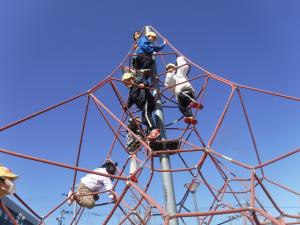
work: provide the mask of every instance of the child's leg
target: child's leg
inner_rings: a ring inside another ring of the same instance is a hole
[[[182,94],[185,98],[186,100],[187,103],[188,101],[188,106],[191,102],[195,102],[194,95],[195,94],[191,91],[183,91]]]
[[[142,113],[143,120],[144,122],[147,126],[148,132],[148,136],[147,134],[148,139],[154,141],[160,134],[160,130],[158,129],[156,129],[154,121],[152,117],[152,112],[153,112],[155,108],[155,104],[153,99],[150,99],[146,101],[143,112]]]
[[[182,91],[181,93],[179,93],[178,97],[178,101],[179,109],[181,112],[185,117],[191,117],[193,116],[190,108],[189,107],[190,102],[192,102],[191,98],[192,97],[188,95],[183,93]]]
[[[135,59],[135,63],[134,68],[139,70],[140,69],[151,69],[153,65],[154,61],[151,56],[142,55],[138,55]]]
[[[136,56],[132,57],[132,64],[133,68],[136,68]]]
[[[151,130],[155,129],[155,125],[154,121],[152,117],[152,113],[155,107],[155,104],[150,101],[146,100],[145,104],[142,110],[142,121],[147,127],[147,129],[151,131]]]
[[[87,188],[84,184],[80,183],[77,189],[76,193],[76,197],[78,204],[82,206],[90,209],[94,207],[95,205],[95,203],[93,195],[91,195],[91,190]]]
[[[139,55],[139,56],[136,57],[134,61],[133,67],[136,69],[141,69],[141,68],[143,64],[142,60],[143,62],[143,57]]]
[[[131,156],[130,168],[130,172],[128,173],[132,174],[136,172],[134,171],[136,171],[138,167],[138,163],[136,159],[136,155],[135,154]]]
[[[126,149],[131,153],[132,152],[136,151],[141,145],[141,144],[132,134],[128,134],[127,137]],[[137,134],[138,135],[140,139],[142,139],[141,135]]]
[[[145,58],[145,59],[141,68],[142,69],[152,69],[153,63],[154,65],[154,60],[153,59],[149,57],[150,58]]]

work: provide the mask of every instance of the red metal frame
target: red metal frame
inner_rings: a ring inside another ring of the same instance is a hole
[[[114,71],[104,79],[89,90],[81,94],[4,126],[0,127],[0,132],[4,132],[8,129],[45,113],[87,95],[87,101],[84,113],[76,160],[74,165],[70,165],[19,153],[1,148],[0,153],[61,167],[73,170],[74,174],[72,188],[74,190],[78,171],[108,176],[117,180],[113,188],[117,188],[120,182],[126,185],[117,197],[117,201],[103,223],[107,225],[118,209],[125,215],[119,224],[124,224],[128,219],[132,224],[136,218],[139,224],[146,224],[151,221],[153,208],[157,209],[165,225],[173,218],[181,218],[182,222],[187,217],[199,217],[202,224],[211,224],[215,216],[239,213],[240,217],[253,224],[260,224],[258,214],[265,222],[270,221],[275,225],[290,224],[299,224],[296,222],[288,221],[284,219],[300,219],[300,215],[290,215],[282,210],[264,183],[272,184],[298,197],[300,193],[270,179],[264,174],[264,168],[281,160],[299,153],[300,149],[288,152],[281,156],[262,162],[256,140],[242,95],[241,90],[245,89],[282,98],[287,100],[300,101],[300,98],[237,84],[214,74],[197,65],[187,58],[188,63],[199,71],[198,75],[189,78],[190,83],[205,78],[202,87],[197,96],[197,101],[203,103],[209,82],[217,81],[229,88],[230,94],[217,123],[208,141],[203,140],[197,126],[176,127],[175,125],[167,129],[179,132],[178,138],[183,142],[181,148],[171,152],[164,150],[153,152],[145,141],[136,136],[124,123],[129,116],[133,116],[135,112],[131,110],[124,112],[119,119],[111,109],[96,97],[96,93],[106,84],[112,88],[112,92],[118,100],[121,107],[125,102],[118,88],[121,80],[113,76],[122,69],[126,62],[130,63],[133,50],[133,46]],[[129,163],[130,159],[124,160],[123,166],[118,175],[110,175],[97,173],[89,169],[79,167],[79,163],[89,108],[91,99],[96,106],[100,116],[115,136],[106,157],[111,160],[112,152],[118,142],[125,152],[129,154],[125,147],[124,140],[121,135],[125,131],[130,133],[141,142],[142,147],[136,150],[135,154],[142,149],[147,152],[145,159],[136,158],[141,165],[133,175],[139,179],[143,171],[150,171],[150,175],[144,184],[131,182],[132,176],[126,175],[125,170]],[[148,193],[154,174],[163,172],[184,173],[191,175],[191,181],[197,180],[203,184],[213,199],[207,211],[191,212],[181,212],[182,209],[186,209],[185,202],[189,194],[188,190],[178,204],[179,212],[173,215],[168,215],[164,208]],[[218,150],[211,147],[220,130],[229,107],[235,94],[237,94],[247,125],[258,164],[254,165],[249,165],[221,154]],[[160,154],[170,154],[178,154],[185,167],[165,170],[154,167],[154,157]],[[215,187],[209,183],[202,168],[208,159],[216,169],[222,180],[222,185]],[[67,200],[66,198],[42,217],[16,194],[14,196],[37,218],[42,222],[48,219],[50,215],[64,205]],[[256,196],[256,187],[261,188],[274,207],[278,211],[278,215],[271,215]],[[245,178],[236,176],[232,170],[220,161],[225,160],[230,164],[240,167],[248,171],[249,177]],[[199,157],[198,162],[192,166],[188,164],[183,155],[197,153]],[[166,55],[182,55],[171,43],[167,44],[174,52],[162,53],[158,54],[163,62]],[[83,214],[84,208],[79,208],[71,223],[78,224]],[[189,142],[190,134],[195,134],[202,146],[199,146]],[[249,206],[243,206],[239,196],[249,194]],[[2,201],[1,206],[10,219],[16,225],[15,219]],[[177,103],[162,93],[171,88],[166,88],[159,91],[165,100],[173,104]],[[224,195],[231,195],[237,207],[224,201]],[[129,205],[125,199],[129,192],[135,201],[134,205]],[[235,191],[232,185],[237,182],[242,186],[243,190]],[[110,201],[95,205],[99,207],[110,204]],[[115,128],[111,122],[111,118],[119,125]],[[158,77],[162,78],[167,72],[161,72]],[[160,33],[152,28],[160,37],[165,38]],[[201,112],[196,110],[194,117]],[[137,213],[139,209],[144,213]],[[261,172],[259,177],[257,171]]]

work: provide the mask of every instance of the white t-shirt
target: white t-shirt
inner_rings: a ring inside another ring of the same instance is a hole
[[[111,190],[113,186],[112,183],[111,178],[99,175],[93,174],[87,174],[85,177],[81,178],[81,183],[82,183],[93,192],[98,192],[107,191]],[[106,168],[98,168],[93,171],[97,172],[107,174]],[[109,191],[108,193],[108,197],[113,198],[113,196]]]
[[[179,93],[181,93],[183,89],[189,89],[193,91],[195,91],[194,90],[191,84],[188,80],[188,78],[187,76],[190,69],[190,65],[188,65],[184,57],[183,56],[179,56],[177,59],[177,66],[180,68],[178,68],[176,73],[167,73],[165,81],[165,85],[166,87],[170,87],[170,91],[173,92],[178,98]]]

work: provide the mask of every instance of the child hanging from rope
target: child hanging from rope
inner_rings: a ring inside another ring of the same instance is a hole
[[[203,107],[201,104],[197,103],[194,97],[194,90],[191,84],[188,80],[187,76],[190,69],[190,65],[188,65],[184,57],[180,55],[177,59],[177,67],[172,63],[167,64],[166,67],[167,73],[165,81],[165,86],[169,88],[175,95],[178,101],[179,109],[185,117],[184,121],[189,124],[196,124],[197,120],[193,116],[191,109],[192,108],[202,109]]]
[[[0,166],[0,198],[1,198],[6,195],[13,194],[15,193],[15,186],[14,181],[19,177],[13,173],[12,172],[12,171],[5,167],[1,165]]]
[[[140,37],[137,43],[137,48],[136,52],[137,56],[136,57],[133,65],[135,69],[140,70],[144,70],[144,76],[148,79],[150,75],[150,71],[152,68],[154,61],[152,57],[154,52],[158,52],[166,46],[167,41],[165,38],[162,45],[156,46],[153,43],[156,41],[157,37],[156,33],[152,32],[147,32],[145,36]]]
[[[141,76],[141,77],[136,78],[132,73],[125,73],[122,77],[122,82],[130,89],[129,92],[129,96],[127,102],[123,107],[124,111],[125,110],[129,109],[134,103],[142,112],[142,121],[147,127],[148,139],[151,140],[155,140],[160,134],[160,130],[156,129],[154,121],[152,117],[152,112],[154,111],[155,107],[155,101],[154,97],[151,93],[149,88],[149,84],[145,78]]]
[[[81,178],[81,181],[78,186],[75,194],[72,193],[72,191],[69,192],[68,197],[69,198],[68,203],[71,204],[75,200],[78,204],[82,206],[90,209],[94,207],[96,202],[99,198],[98,194],[95,193],[105,191],[109,192],[108,193],[108,197],[112,199],[113,202],[117,201],[116,200],[114,195],[113,194],[112,187],[113,187],[111,178],[109,177],[93,174],[87,174],[85,177]],[[117,165],[110,161],[106,161],[101,167],[94,170],[96,172],[107,174],[115,175]]]

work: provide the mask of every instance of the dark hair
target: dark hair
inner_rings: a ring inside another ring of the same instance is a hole
[[[138,33],[139,33],[139,37],[141,34],[141,32],[140,31],[134,31],[132,35],[134,41],[137,41],[137,39],[135,39],[135,34]]]
[[[110,175],[114,175],[116,171],[116,169],[117,163],[114,164],[114,163],[110,161],[106,161],[101,167],[102,168],[106,168],[107,173],[112,174]]]
[[[138,130],[139,126],[138,127],[138,122],[136,121],[132,118],[130,118],[127,122],[127,127],[134,132]],[[139,117],[136,117],[136,119],[139,119]]]

